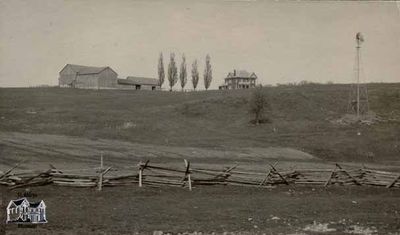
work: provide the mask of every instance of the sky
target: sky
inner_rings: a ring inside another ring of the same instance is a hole
[[[160,52],[164,53],[164,64],[167,65],[170,53],[174,51],[178,65],[181,61],[181,55],[185,54],[189,70],[194,59],[198,59],[201,76],[199,87],[203,87],[202,77],[206,55],[210,54],[213,71],[212,89],[217,89],[227,74],[234,69],[255,72],[260,84],[272,84],[302,81],[348,83],[354,81],[355,37],[356,32],[362,32],[365,38],[361,51],[364,74],[362,79],[368,82],[400,82],[400,3],[396,2],[276,1],[168,1],[154,0],[143,1],[123,0],[0,0],[0,87],[13,87],[47,85],[57,85],[59,72],[67,63],[94,66],[109,66],[117,72],[120,78],[131,76],[157,77],[157,65]],[[192,88],[189,80],[187,88]]]

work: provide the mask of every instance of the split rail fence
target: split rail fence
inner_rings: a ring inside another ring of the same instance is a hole
[[[184,187],[192,190],[193,187],[201,185],[229,185],[253,187],[273,187],[277,185],[312,185],[319,186],[340,185],[379,186],[389,188],[400,188],[400,173],[376,170],[364,168],[356,169],[344,169],[338,163],[331,169],[310,169],[288,170],[277,170],[275,165],[269,165],[266,172],[252,172],[238,169],[238,164],[221,170],[192,167],[189,161],[185,160],[181,168],[164,166],[150,163],[149,161],[141,162],[136,166],[131,167],[128,174],[122,174],[119,170],[112,167],[105,167],[103,164],[103,157],[101,157],[99,168],[71,170],[60,170],[50,164],[50,169],[43,171],[34,171],[16,172],[18,164],[4,172],[0,172],[0,185],[5,185],[10,187],[11,189],[52,184],[60,186],[85,187],[91,187],[100,190],[104,187],[134,185],[141,187],[149,186],[154,187],[167,186]]]

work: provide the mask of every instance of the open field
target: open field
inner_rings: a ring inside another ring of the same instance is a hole
[[[18,162],[25,160],[17,170],[48,169],[49,162],[60,169],[76,169],[99,167],[100,153],[104,155],[105,165],[117,168],[136,165],[140,161],[150,160],[152,163],[184,167],[182,159],[189,159],[194,166],[220,168],[238,163],[241,169],[264,172],[269,164],[278,162],[277,169],[326,168],[331,170],[335,161],[346,167],[367,167],[400,172],[400,84],[369,84],[370,108],[383,120],[372,125],[342,125],[334,123],[347,111],[348,85],[317,85],[268,87],[263,90],[268,95],[271,106],[268,116],[273,122],[255,127],[250,124],[251,117],[248,113],[249,90],[195,92],[184,93],[102,90],[85,90],[50,88],[30,88],[0,89],[0,173]],[[139,188],[135,186],[105,188],[101,193],[94,190],[46,186],[30,188],[33,193],[47,202],[49,223],[36,229],[20,228],[10,224],[5,227],[9,234],[99,234],[99,230],[106,234],[151,233],[156,230],[174,232],[199,231],[207,233],[229,231],[247,234],[321,234],[315,227],[328,223],[332,232],[322,234],[342,234],[355,228],[375,234],[395,234],[400,232],[400,190],[371,187],[309,187],[279,186],[275,188],[245,188],[229,186],[197,186],[191,193],[182,188]],[[0,186],[3,204],[25,189],[12,190]]]
[[[268,116],[273,122],[257,127],[248,124],[252,117],[248,113],[249,90],[194,92],[185,93],[103,90],[85,90],[50,88],[30,88],[0,89],[0,132],[19,132],[39,134],[51,134],[83,137],[94,140],[99,138],[125,141],[158,146],[193,147],[201,147],[212,149],[229,150],[233,148],[256,148],[276,147],[293,148],[329,161],[385,161],[398,160],[400,149],[400,84],[369,84],[370,108],[379,116],[386,120],[370,126],[360,125],[342,126],[331,122],[343,116],[347,107],[349,85],[316,85],[269,87],[263,89],[269,98],[271,109]]]
[[[257,188],[225,187],[200,187],[191,192],[181,188],[148,188],[127,187],[105,188],[101,193],[94,190],[47,186],[43,187],[32,188],[32,192],[37,194],[37,198],[45,198],[48,210],[47,215],[49,222],[35,229],[19,228],[15,225],[6,225],[7,234],[134,234],[138,232],[142,234],[152,234],[153,231],[160,230],[164,232],[192,232],[196,231],[206,233],[216,232],[220,234],[225,231],[247,234],[348,234],[356,228],[364,234],[398,234],[400,230],[400,190],[390,189],[359,187],[328,187],[327,189],[318,187],[278,187],[273,189]],[[10,191],[0,188],[3,196],[3,201],[7,201],[24,190]],[[314,220],[317,225],[328,223],[327,228],[314,226]],[[323,232],[327,229],[336,229],[329,232]]]

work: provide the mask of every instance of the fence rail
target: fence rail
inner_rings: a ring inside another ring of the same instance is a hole
[[[181,168],[152,164],[148,161],[139,163],[135,168],[130,168],[132,173],[126,174],[119,172],[117,168],[105,167],[103,163],[103,159],[101,156],[100,167],[94,168],[81,169],[78,175],[77,170],[62,170],[55,168],[51,163],[49,169],[42,171],[27,171],[17,172],[14,170],[20,166],[17,164],[13,167],[0,174],[0,185],[8,186],[12,189],[26,187],[38,186],[52,184],[60,186],[81,187],[91,187],[100,190],[104,187],[116,186],[137,185],[141,187],[149,186],[154,187],[167,186],[184,187],[190,190],[194,187],[200,185],[229,185],[255,187],[271,187],[282,184],[289,185],[313,185],[317,186],[342,185],[377,186],[389,188],[393,187],[400,188],[400,173],[381,171],[366,168],[354,169],[345,169],[336,163],[332,170],[324,169],[277,170],[275,165],[269,165],[268,169],[264,172],[255,172],[239,170],[237,165],[225,168],[221,170],[193,167],[189,161],[185,160]],[[108,172],[115,172],[112,175]]]

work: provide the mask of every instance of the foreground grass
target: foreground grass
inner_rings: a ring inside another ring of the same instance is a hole
[[[150,234],[156,230],[173,233],[198,231],[210,233],[215,232],[247,232],[251,234],[262,233],[270,234],[304,232],[303,230],[314,223],[329,223],[329,227],[337,230],[328,234],[342,234],[354,225],[377,230],[379,234],[388,234],[400,231],[400,206],[399,201],[400,191],[395,189],[372,188],[366,187],[293,187],[281,186],[271,189],[231,187],[196,187],[191,193],[184,188],[139,188],[135,186],[127,187],[105,188],[103,192],[98,192],[94,189],[82,189],[47,186],[30,189],[37,195],[37,199],[46,200],[48,223],[36,229],[19,228],[14,225],[8,225],[4,228],[10,234],[23,234],[27,232],[34,234],[131,234],[135,232]],[[0,188],[4,203],[15,197],[24,190],[10,191],[4,187]]]

